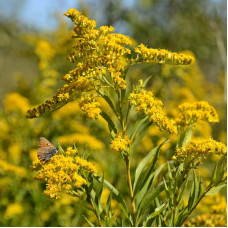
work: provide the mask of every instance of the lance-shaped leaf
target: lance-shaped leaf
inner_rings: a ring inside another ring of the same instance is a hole
[[[109,126],[110,133],[113,139],[115,136],[116,133],[117,135],[117,130],[115,125],[111,119],[108,115],[108,114],[103,111],[99,114],[106,120],[107,124],[108,122],[108,128]]]
[[[109,96],[108,96],[104,90],[97,90],[97,91],[106,101],[109,105],[112,110],[116,116],[118,116],[115,108],[112,101]]]
[[[91,221],[90,222],[88,218],[87,220],[87,217],[83,215],[83,216],[87,222],[88,222],[91,227],[95,227],[95,226]]]
[[[163,163],[165,164],[160,165],[155,171],[150,174],[146,180],[147,181],[143,184],[141,189],[139,189],[139,191],[135,197],[136,203],[136,207],[137,209],[140,204],[143,198],[148,191],[149,189],[152,185],[157,176],[159,175],[161,171],[167,164],[168,163]]]
[[[152,123],[153,122],[148,122],[150,123],[147,123],[145,127],[144,127],[136,138],[132,146],[130,153],[130,160],[132,157],[134,152],[144,136],[145,136],[148,130]]]
[[[148,117],[143,115],[142,117],[138,119],[132,128],[127,131],[130,133],[128,133],[131,139],[133,139],[135,135],[138,130],[148,118]]]
[[[139,224],[144,216],[145,211],[151,206],[151,204],[158,195],[163,191],[165,187],[164,188],[164,183],[160,185],[155,188],[151,191],[147,193],[145,197],[143,199],[140,205],[140,206],[137,211],[137,224]]]
[[[167,205],[167,203],[165,203],[156,208],[154,212],[149,215],[146,220],[143,224],[143,227],[147,227],[147,226],[151,219],[155,219],[154,218],[162,213],[162,211],[164,211]]]
[[[181,133],[180,139],[177,145],[177,148],[183,147],[187,146],[191,139],[193,130],[194,130],[195,126],[194,124],[190,125],[189,125],[185,131]]]
[[[111,183],[104,179],[104,182],[103,183],[105,187],[109,189],[110,192],[112,192],[113,197],[117,200],[122,210],[127,218],[129,219],[129,216],[128,209],[125,202],[119,192]],[[94,173],[94,177],[97,181],[102,182],[102,178],[95,174]]]
[[[222,184],[220,185],[216,187],[215,187],[206,193],[206,195],[212,195],[216,194],[223,188],[227,186],[227,184]]]
[[[164,141],[163,143],[158,146],[159,147],[154,148],[155,153],[151,151],[150,155],[145,157],[145,160],[143,159],[141,164],[138,170],[137,171],[137,175],[134,185],[133,191],[135,196],[138,191],[138,190],[142,188],[142,187],[146,182],[153,171],[154,168],[159,157],[160,148],[168,141]],[[146,169],[142,174],[143,167],[144,169],[148,163],[151,154],[151,157],[154,154],[154,157],[152,161]]]
[[[141,173],[143,170],[148,164],[150,160],[154,155],[158,153],[160,149],[167,141],[167,140],[163,142],[163,143],[156,147],[151,150],[139,164],[137,167],[135,174],[135,178],[133,186],[133,190],[134,190]]]
[[[198,182],[197,177],[194,169],[193,172],[193,183],[191,192],[189,197],[188,204],[188,211],[192,211],[191,210],[194,206],[198,199],[199,187],[199,186]]]

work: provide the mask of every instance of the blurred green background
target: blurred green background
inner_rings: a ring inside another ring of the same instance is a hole
[[[49,116],[35,120],[29,120],[25,118],[26,110],[44,101],[54,95],[58,88],[62,85],[61,78],[75,66],[66,60],[70,52],[73,42],[71,38],[73,24],[62,14],[70,8],[76,8],[90,18],[97,20],[97,26],[112,25],[117,33],[122,33],[135,39],[138,44],[143,43],[152,48],[163,48],[175,52],[184,51],[194,55],[197,61],[191,66],[150,65],[136,66],[130,69],[128,77],[131,86],[141,78],[145,79],[152,74],[148,89],[152,89],[155,95],[162,99],[169,114],[174,117],[177,112],[176,107],[183,102],[190,102],[198,100],[207,100],[217,111],[220,118],[220,123],[213,126],[203,122],[199,124],[193,137],[211,137],[226,144],[226,72],[227,22],[226,1],[222,0],[115,0],[87,0],[83,1],[69,0],[42,1],[34,0],[10,0],[0,2],[0,78],[1,82],[0,93],[0,226],[88,226],[82,215],[95,219],[92,213],[86,211],[83,202],[66,195],[59,200],[51,200],[43,195],[44,185],[33,180],[31,165],[36,156],[39,136],[44,136],[56,145],[57,141],[65,147],[75,142],[78,148],[82,150],[88,143],[88,150],[93,151],[93,158],[100,173],[105,173],[107,179],[120,189],[124,194],[128,194],[125,184],[125,176],[122,176],[124,165],[119,156],[110,150],[110,141],[107,137],[107,127],[103,121],[86,121],[76,102],[71,103]],[[155,128],[151,127],[136,155],[135,161],[142,158],[152,147],[157,145],[166,135]],[[215,204],[226,206],[225,200],[222,195],[218,195],[204,202],[195,215],[208,214],[211,206]],[[209,176],[211,165],[216,158],[212,156],[211,160],[200,170],[206,181]],[[160,159],[160,163],[170,158],[171,154],[167,146]],[[114,200],[113,205],[118,217],[119,210]],[[115,168],[118,161],[121,165]],[[106,191],[103,198],[107,197]]]

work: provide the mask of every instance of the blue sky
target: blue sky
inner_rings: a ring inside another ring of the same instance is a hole
[[[100,2],[99,0],[41,0],[0,0],[0,16],[6,19],[11,18],[12,20],[16,20],[23,23],[23,25],[29,28],[41,29],[45,29],[56,28],[57,24],[57,20],[55,16],[57,12],[60,16],[70,8],[79,8],[81,2],[87,3],[93,7],[91,8],[98,9]],[[122,3],[125,7],[131,7],[136,0],[123,0]],[[97,14],[95,19],[99,20],[99,14]]]

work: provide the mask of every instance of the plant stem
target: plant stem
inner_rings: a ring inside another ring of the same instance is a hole
[[[132,208],[133,225],[135,228],[136,224],[136,208],[134,199],[132,185],[130,171],[130,166],[129,159],[128,157],[125,159],[126,163],[127,177],[129,190],[131,202]]]
[[[122,110],[122,104],[120,92],[121,91],[117,90],[118,100],[120,114],[120,118],[119,118],[123,132],[125,129],[124,124],[124,120]]]
[[[183,224],[193,211],[197,206],[202,199],[210,189],[214,187],[213,185],[212,185],[208,187],[201,196],[198,200],[194,206],[188,213],[182,221],[182,225]]]
[[[97,212],[94,205],[92,198],[89,196],[91,205],[93,209],[94,213],[95,214],[98,221],[100,227],[104,227],[103,226],[101,222],[100,216]]]

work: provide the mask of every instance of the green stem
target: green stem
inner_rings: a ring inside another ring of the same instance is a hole
[[[202,199],[206,194],[207,192],[211,190],[211,188],[215,187],[212,185],[208,187],[201,196],[198,200],[194,206],[188,213],[182,221],[182,225],[186,220],[189,216],[190,216],[194,209],[195,209]]]
[[[136,226],[136,208],[133,194],[132,181],[131,183],[130,167],[129,159],[128,156],[125,160],[126,164],[126,168],[127,174],[128,185],[130,196],[132,209],[133,225],[135,228]]]
[[[121,96],[119,90],[117,90],[118,100],[120,115],[120,116],[119,120],[123,131],[125,131],[126,130],[124,124],[124,120],[122,111],[122,107]]]
[[[93,209],[94,213],[95,214],[98,221],[100,227],[103,227],[100,217],[100,216],[97,212],[94,205],[92,198],[89,196],[91,205]]]

